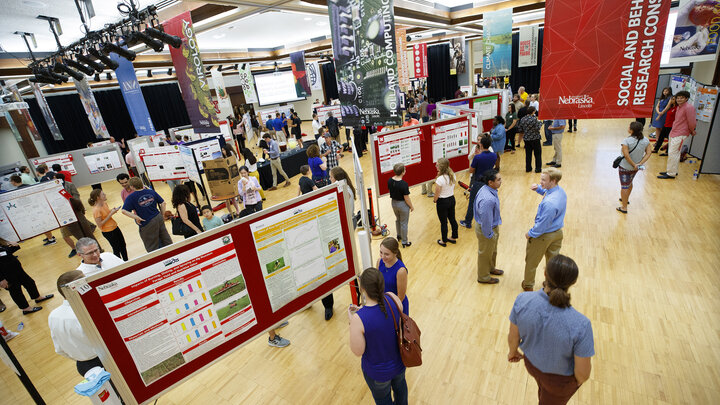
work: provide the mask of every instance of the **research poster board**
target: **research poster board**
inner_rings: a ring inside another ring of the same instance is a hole
[[[128,140],[126,142],[131,153],[137,169],[139,174],[146,173],[146,171],[142,162],[140,155],[144,153],[153,146],[150,136],[141,136],[136,138]]]
[[[32,186],[24,187],[0,194],[0,237],[9,241],[16,242],[28,239],[77,221],[69,201],[70,196],[65,190],[59,179],[36,184]]]
[[[497,115],[502,115],[502,94],[494,90],[495,93],[443,101],[437,103],[438,114],[442,114],[447,117],[451,114],[449,110],[454,110],[458,112],[462,109],[469,110],[475,110],[480,112],[478,127],[478,133],[487,132],[493,128],[492,119]]]
[[[195,158],[193,149],[187,146],[181,145],[179,149],[181,161],[188,177],[191,180],[198,184],[202,184],[202,180],[200,174],[197,161]]]
[[[53,163],[59,163],[65,170],[72,172],[72,182],[78,187],[101,183],[107,181],[115,181],[117,175],[121,173],[128,173],[122,153],[117,143],[108,145],[74,150],[39,158],[33,158],[29,159],[32,164],[36,166],[43,162],[47,163],[49,167]]]
[[[99,354],[126,404],[148,403],[194,374],[258,337],[264,338],[268,330],[335,290],[344,286],[357,276],[354,240],[347,207],[350,202],[341,185],[323,188],[145,255],[117,267],[77,281],[63,291]],[[313,253],[296,259],[293,251],[286,251],[291,246]],[[325,262],[321,269],[309,267],[316,262]],[[275,262],[278,258],[283,266],[275,270]],[[269,238],[275,238],[277,243],[270,245]],[[255,249],[271,245],[261,251]],[[296,237],[302,230],[303,238]]]
[[[338,119],[339,122],[342,123],[341,105],[334,105],[330,106],[321,107],[317,108],[317,112],[319,121],[324,125],[326,121],[329,117],[329,113],[332,112],[333,116]]]
[[[181,145],[190,148],[194,150],[195,156],[198,162],[223,158],[221,150],[225,143],[222,135],[215,135],[215,136],[206,138]]]
[[[185,168],[182,156],[178,145],[167,146],[154,148],[149,148],[140,153],[140,157],[147,172],[148,178],[152,181],[181,180],[188,179],[188,174]]]
[[[294,110],[294,104],[285,104],[287,105],[277,106],[273,108],[268,108],[260,110],[259,109],[259,113],[262,118],[262,125],[265,125],[269,115],[274,119],[276,118],[276,113],[285,114],[286,118],[290,116],[290,109]],[[294,91],[294,85],[293,88]]]
[[[697,119],[706,122],[711,122],[718,96],[718,87],[710,86],[702,86],[698,88],[698,94],[696,98],[696,103]]]
[[[62,170],[67,171],[73,176],[77,174],[76,168],[73,163],[73,156],[68,153],[59,154],[45,157],[32,158],[32,163],[35,169],[35,172],[37,172],[37,167],[44,163],[51,169],[53,164],[60,164]]]
[[[121,169],[124,165],[121,160],[121,156],[114,151],[105,151],[101,152],[87,152],[82,154],[88,169],[91,174],[97,174],[106,171]]]
[[[473,143],[477,142],[478,137],[480,133],[480,129],[482,125],[481,115],[479,111],[473,110],[464,109],[460,109],[460,114],[467,114],[471,116],[471,136],[470,141]]]
[[[443,154],[449,159],[451,167],[456,173],[468,169],[469,139],[472,117],[468,115],[461,115],[455,117],[373,134],[371,149],[375,182],[378,196],[389,194],[387,183],[388,179],[394,175],[392,168],[395,163],[404,163],[406,167],[406,174],[403,179],[411,186],[417,185],[435,178],[437,171],[435,163],[437,153],[439,158]]]

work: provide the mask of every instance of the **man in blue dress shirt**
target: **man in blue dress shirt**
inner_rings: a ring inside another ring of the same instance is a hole
[[[540,184],[533,184],[530,189],[543,196],[536,215],[534,225],[526,235],[527,241],[524,280],[521,287],[526,291],[533,291],[535,280],[536,269],[544,255],[547,261],[559,254],[562,244],[563,235],[562,230],[566,210],[567,196],[564,190],[557,185],[562,176],[561,170],[551,167],[542,171]]]
[[[490,169],[483,174],[483,179],[486,184],[482,186],[475,199],[474,219],[476,220],[475,230],[478,241],[477,278],[478,283],[489,284],[497,284],[500,279],[491,277],[491,275],[503,275],[503,271],[495,267],[496,263],[497,247],[499,235],[499,225],[502,223],[500,215],[499,201],[497,191],[501,185],[501,176],[496,170]]]

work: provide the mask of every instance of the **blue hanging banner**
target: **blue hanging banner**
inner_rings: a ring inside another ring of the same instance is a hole
[[[132,121],[138,135],[141,136],[149,136],[156,135],[156,131],[150,116],[138,81],[132,63],[126,59],[121,57],[115,53],[110,53],[109,57],[120,65],[115,71],[119,86],[123,96]]]

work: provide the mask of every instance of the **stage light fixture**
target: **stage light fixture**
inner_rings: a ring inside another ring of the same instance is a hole
[[[159,40],[170,45],[175,48],[179,48],[182,44],[182,39],[176,36],[169,35],[162,31],[152,27],[147,27],[144,32],[151,37]]]
[[[136,52],[121,47],[116,44],[112,43],[103,43],[101,46],[102,51],[106,54],[113,52],[126,59],[129,61],[135,60],[136,56]]]
[[[75,70],[70,68],[66,65],[63,63],[56,63],[53,68],[53,71],[57,73],[61,73],[59,72],[65,73],[77,80],[81,81],[84,77],[85,76]]]
[[[67,58],[65,59],[64,60],[65,64],[82,72],[89,76],[94,75],[92,74],[96,71],[94,69],[90,67],[83,64],[79,63],[74,60]]]
[[[106,74],[106,79],[108,80],[112,80],[113,78],[111,73],[109,72],[107,73]]]
[[[43,68],[38,68],[37,71],[36,75],[41,76],[43,76],[52,80],[58,80],[63,83],[68,81],[69,77],[66,75],[62,74],[58,74],[54,72],[50,69],[46,67],[41,67]]]
[[[88,50],[88,53],[100,60],[102,63],[108,67],[113,70],[117,69],[119,66],[119,64],[108,57],[97,50],[93,48],[92,48]]]
[[[151,68],[150,70],[149,68],[147,71],[147,76],[148,78],[152,78],[153,77],[152,72]]]
[[[101,63],[99,63],[95,61],[89,57],[85,55],[79,54],[75,54],[75,57],[78,61],[83,63],[91,67],[95,70],[96,73],[102,73],[105,68],[105,66]]]
[[[242,70],[246,70],[245,69],[247,65],[246,63],[243,63],[241,67]]]
[[[238,64],[236,63],[233,68],[234,70],[238,70]]]
[[[101,80],[99,72],[98,74],[97,72],[94,76],[94,81],[96,82],[100,82]]]
[[[167,73],[170,77],[173,73],[173,69],[171,68],[169,68],[167,72]]]
[[[164,43],[153,38],[143,32],[135,31],[128,36],[129,43],[135,43],[142,42],[152,49],[156,52],[161,52],[164,48]]]

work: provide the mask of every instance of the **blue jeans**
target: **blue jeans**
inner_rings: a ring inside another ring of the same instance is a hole
[[[376,404],[381,405],[408,405],[408,390],[405,378],[405,370],[404,370],[392,378],[391,380],[383,382],[376,381],[368,376],[363,370],[364,377],[374,399]],[[395,397],[394,402],[391,396],[391,390]]]
[[[469,198],[468,205],[464,221],[468,224],[471,224],[474,217],[474,202],[478,192],[483,185],[483,183],[479,181],[475,181],[471,183],[470,190],[470,194]]]
[[[544,123],[544,129],[545,137],[546,141],[545,142],[549,144],[552,144],[552,132],[548,129],[552,123],[552,120],[545,120]]]

